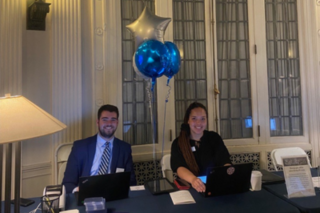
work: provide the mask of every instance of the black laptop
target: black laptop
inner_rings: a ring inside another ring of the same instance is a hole
[[[103,197],[107,201],[122,199],[127,198],[129,193],[131,172],[122,172],[116,173],[111,174],[101,175],[85,177],[79,177],[78,205],[83,205],[84,198],[97,197]]]
[[[204,194],[205,197],[217,196],[231,194],[240,193],[245,192],[250,190],[251,184],[251,175],[253,164],[251,163],[247,163],[245,164],[239,164],[228,166],[209,168],[206,180],[206,190]]]

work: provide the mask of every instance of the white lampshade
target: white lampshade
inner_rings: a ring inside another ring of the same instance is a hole
[[[0,144],[13,142],[20,141],[33,138],[48,135],[57,132],[66,128],[66,125],[58,120],[24,97],[22,96],[10,96],[8,97],[0,98]]]

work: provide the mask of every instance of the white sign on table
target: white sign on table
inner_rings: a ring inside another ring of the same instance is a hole
[[[285,180],[286,185],[288,194],[288,198],[300,197],[315,196],[315,192],[313,184],[309,164],[308,166],[307,156],[302,155],[300,156],[299,156],[282,157],[283,163],[283,168]]]

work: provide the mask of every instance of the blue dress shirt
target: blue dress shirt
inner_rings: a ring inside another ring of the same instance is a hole
[[[90,173],[90,176],[93,176],[98,174],[99,168],[101,162],[101,158],[103,154],[106,145],[106,141],[98,134],[97,133],[97,138],[96,149],[94,158]],[[112,160],[112,155],[114,136],[110,141],[109,139],[110,144],[109,144],[111,152],[110,156],[110,160],[108,168],[108,173],[110,173]]]

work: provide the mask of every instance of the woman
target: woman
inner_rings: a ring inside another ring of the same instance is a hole
[[[179,137],[173,141],[171,149],[171,167],[173,171],[177,173],[178,176],[191,184],[193,188],[200,192],[205,192],[205,185],[197,176],[206,175],[208,168],[222,166],[231,164],[229,152],[225,146],[221,137],[216,132],[205,130],[207,126],[207,119],[208,117],[206,107],[200,103],[194,102],[188,108],[184,117],[184,122],[181,126],[181,131]]]

